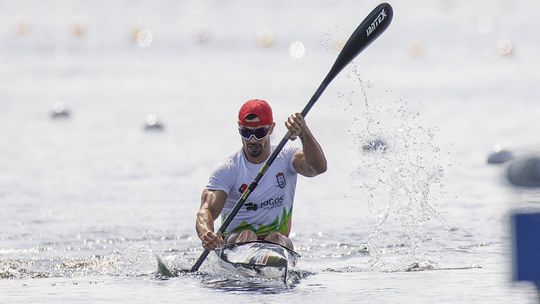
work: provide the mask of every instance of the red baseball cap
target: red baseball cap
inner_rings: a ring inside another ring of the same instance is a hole
[[[269,104],[265,100],[257,99],[250,99],[242,105],[238,114],[238,124],[241,125],[251,127],[256,127],[262,125],[269,125],[273,123],[273,119],[272,110]],[[245,119],[250,115],[256,115],[258,119],[249,120]]]

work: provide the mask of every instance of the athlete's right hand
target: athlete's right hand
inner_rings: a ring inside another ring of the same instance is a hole
[[[200,237],[202,241],[202,246],[207,250],[213,250],[222,245],[224,241],[222,236],[214,233],[215,232],[209,231],[208,231]]]

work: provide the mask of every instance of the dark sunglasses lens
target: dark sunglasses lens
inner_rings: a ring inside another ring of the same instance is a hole
[[[261,139],[265,137],[267,135],[268,131],[266,128],[259,128],[252,131],[252,132],[255,136],[257,139]]]
[[[268,129],[264,128],[252,129],[241,128],[243,129],[239,129],[239,131],[240,135],[246,139],[249,139],[253,134],[257,139],[261,139],[268,135]]]
[[[239,132],[241,136],[247,139],[249,139],[252,133],[251,134],[251,130],[247,129],[239,129]]]

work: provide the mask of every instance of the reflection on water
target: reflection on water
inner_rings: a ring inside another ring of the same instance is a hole
[[[317,274],[313,272],[304,270],[295,269],[290,271],[286,284],[282,281],[278,279],[271,279],[253,276],[236,275],[233,273],[222,273],[218,275],[214,274],[208,274],[206,278],[203,279],[203,285],[209,288],[222,290],[229,292],[253,292],[265,294],[288,292],[301,282],[301,280],[308,277]]]
[[[215,289],[228,292],[239,292],[252,293],[252,292],[264,294],[276,294],[286,292],[293,288],[294,286],[284,284],[280,281],[260,279],[228,278],[217,278],[213,279],[203,279],[203,286],[208,288]]]

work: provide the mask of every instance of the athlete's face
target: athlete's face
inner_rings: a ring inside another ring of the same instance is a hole
[[[268,125],[255,127],[239,126],[240,131],[244,150],[248,155],[255,158],[261,156],[265,150],[270,148],[270,135],[272,134],[275,124]]]

